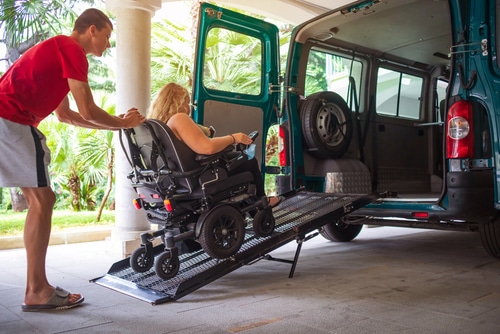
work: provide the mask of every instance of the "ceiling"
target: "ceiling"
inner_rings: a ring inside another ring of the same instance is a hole
[[[293,25],[297,25],[327,11],[354,1],[350,0],[215,0],[209,2],[214,2],[220,5],[240,9],[252,13],[277,20],[283,22],[289,23]],[[165,2],[179,1],[177,0],[161,0]]]

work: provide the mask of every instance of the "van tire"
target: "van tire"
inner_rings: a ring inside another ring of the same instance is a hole
[[[338,220],[323,226],[320,230],[320,234],[326,239],[331,241],[342,242],[347,242],[351,241],[357,237],[363,228],[363,224],[355,225],[347,224],[341,221],[342,220]]]
[[[341,96],[333,92],[324,91],[312,94],[300,104],[300,114],[304,139],[309,153],[320,159],[334,159],[342,157],[348,149],[353,133],[352,113]]]
[[[479,223],[479,229],[480,235],[483,247],[486,249],[489,254],[498,259],[500,259],[500,219],[496,218],[493,222]]]

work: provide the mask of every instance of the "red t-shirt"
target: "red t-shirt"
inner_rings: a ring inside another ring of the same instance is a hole
[[[0,79],[0,117],[18,123],[35,126],[52,112],[69,92],[68,78],[88,82],[88,63],[85,50],[72,37],[60,35],[46,40],[34,46],[21,56],[7,71]]]

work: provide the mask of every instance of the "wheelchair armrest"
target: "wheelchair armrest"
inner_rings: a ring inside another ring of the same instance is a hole
[[[230,172],[236,168],[242,163],[248,160],[248,158],[246,154],[244,154],[242,153],[226,162],[226,167],[228,172]]]
[[[225,154],[234,151],[234,145],[229,145],[223,150],[217,153],[209,155],[201,154],[196,154],[195,157],[195,161],[200,163],[201,165],[205,165],[216,159],[222,158],[221,157]]]

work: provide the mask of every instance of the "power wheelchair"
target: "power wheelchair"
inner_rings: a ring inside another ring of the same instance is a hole
[[[242,145],[231,145],[221,152],[211,155],[200,155],[195,153],[184,143],[178,139],[167,125],[157,120],[149,119],[139,127],[121,130],[120,139],[124,151],[131,165],[132,169],[128,176],[134,189],[139,197],[133,200],[136,209],[144,209],[148,222],[158,225],[158,230],[141,233],[141,246],[134,251],[130,258],[130,265],[136,272],[146,272],[153,267],[157,275],[165,280],[176,276],[180,267],[179,255],[183,252],[189,252],[193,245],[203,249],[211,258],[222,259],[235,255],[242,246],[246,233],[253,233],[261,238],[273,235],[275,223],[271,208],[266,197],[256,198],[254,178],[251,172],[246,171],[232,175],[231,171],[249,157],[244,152],[247,147]],[[153,250],[153,240],[159,237],[163,240],[164,251],[155,258]],[[128,150],[123,142],[122,133],[125,134]],[[187,251],[179,248],[188,244]]]

